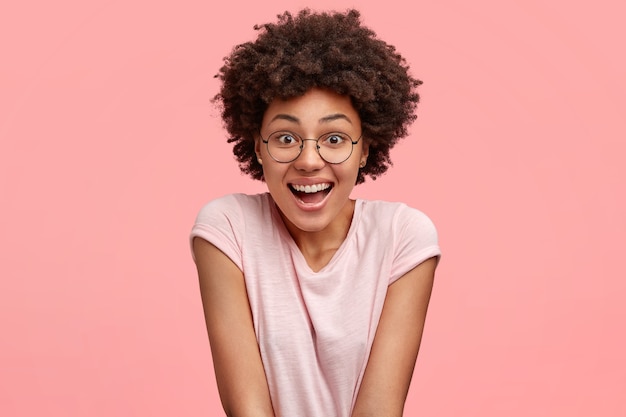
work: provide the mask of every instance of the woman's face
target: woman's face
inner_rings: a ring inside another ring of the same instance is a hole
[[[305,140],[301,155],[291,162],[285,163],[277,162],[269,155],[267,146],[260,138],[256,138],[255,147],[257,156],[261,161],[265,180],[272,196],[288,225],[306,232],[318,232],[324,230],[343,214],[351,215],[353,207],[349,197],[356,181],[360,164],[364,164],[368,153],[368,147],[363,137],[354,145],[352,153],[348,159],[339,164],[330,164],[320,157],[313,140]],[[264,115],[261,128],[261,136],[266,139],[274,132],[285,131],[294,133],[304,139],[316,139],[329,132],[348,134],[354,142],[361,137],[361,121],[348,96],[339,95],[331,91],[315,88],[310,90],[302,96],[285,100],[276,99],[271,102]],[[292,140],[286,136],[285,141]]]

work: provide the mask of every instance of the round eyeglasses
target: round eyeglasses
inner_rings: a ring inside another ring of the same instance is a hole
[[[326,162],[332,164],[339,164],[347,160],[352,154],[354,145],[358,143],[361,137],[354,142],[347,133],[337,132],[326,133],[315,139],[304,139],[297,134],[289,131],[277,131],[269,135],[267,139],[260,138],[266,144],[268,153],[276,162],[283,163],[288,163],[294,161],[299,157],[303,150],[305,141],[312,141],[316,142],[316,150],[321,158]]]

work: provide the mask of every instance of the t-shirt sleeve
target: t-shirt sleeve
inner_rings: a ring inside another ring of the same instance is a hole
[[[438,233],[433,223],[425,214],[418,210],[402,204],[396,213],[394,224],[395,233],[394,246],[394,260],[391,272],[389,284],[394,282],[408,272],[424,261],[432,257],[440,257],[441,253],[438,242]]]
[[[233,261],[241,271],[242,269],[242,252],[241,237],[243,232],[242,211],[238,200],[235,195],[228,195],[214,200],[205,205],[200,211],[192,228],[190,236],[190,243],[193,249],[193,238],[198,237],[204,239],[215,246]]]

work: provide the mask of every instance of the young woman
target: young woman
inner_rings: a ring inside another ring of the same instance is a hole
[[[358,12],[315,13],[305,10],[294,16],[285,12],[276,23],[260,26],[257,40],[237,46],[220,70],[221,90],[215,99],[222,105],[222,115],[242,171],[267,184],[269,193],[254,195],[233,194],[212,201],[200,211],[190,237],[199,276],[204,310],[220,397],[227,416],[324,417],[401,416],[420,343],[439,252],[435,227],[423,213],[404,204],[350,199],[351,190],[367,176],[374,178],[387,171],[391,146],[407,134],[407,127],[415,118],[419,81],[410,76],[404,59],[360,22]]]

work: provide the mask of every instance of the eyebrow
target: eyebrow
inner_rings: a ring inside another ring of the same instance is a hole
[[[337,113],[329,115],[323,117],[318,120],[319,123],[328,123],[337,120],[345,120],[351,124],[353,123],[350,118],[344,114],[340,113]],[[273,117],[270,123],[276,120],[284,120],[292,122],[300,125],[300,121],[297,117],[287,114],[278,114]]]

